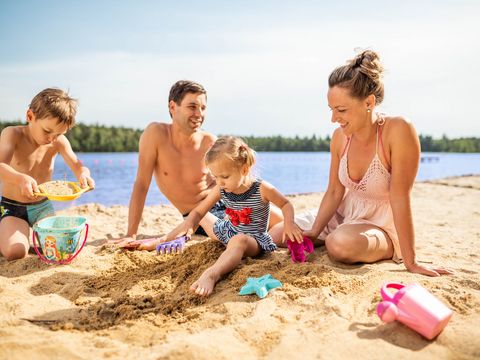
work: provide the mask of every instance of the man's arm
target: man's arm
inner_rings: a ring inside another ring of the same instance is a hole
[[[130,237],[136,237],[140,221],[143,211],[146,197],[151,181],[156,162],[158,157],[157,150],[157,145],[159,140],[157,124],[150,124],[141,135],[139,145],[139,163],[136,177],[130,201],[129,210],[127,236]]]

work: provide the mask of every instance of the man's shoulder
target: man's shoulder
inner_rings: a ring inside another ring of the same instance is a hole
[[[164,123],[158,122],[152,122],[147,126],[143,132],[142,137],[145,138],[153,138],[156,140],[160,140],[166,137],[168,137],[168,135],[171,130],[171,124]]]
[[[217,139],[218,138],[214,135],[208,132],[204,131],[200,131],[199,134],[201,136],[201,140],[203,145],[209,148],[214,144]]]
[[[172,125],[167,123],[157,122],[150,122],[152,123],[148,124],[144,131],[145,134],[145,132],[160,133],[166,133],[170,130]]]

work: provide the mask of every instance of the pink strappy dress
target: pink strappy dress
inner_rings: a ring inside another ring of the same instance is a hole
[[[393,260],[399,262],[402,258],[397,234],[394,223],[392,209],[389,200],[390,181],[391,177],[389,172],[382,163],[378,155],[379,143],[383,149],[383,145],[381,139],[382,126],[377,126],[376,141],[376,152],[363,178],[357,182],[351,179],[348,173],[348,152],[351,141],[351,137],[348,139],[340,161],[338,174],[340,182],[345,186],[346,190],[343,200],[336,213],[322,233],[322,238],[325,238],[327,234],[339,227],[349,224],[370,224],[380,228],[387,233],[393,243],[394,251]]]

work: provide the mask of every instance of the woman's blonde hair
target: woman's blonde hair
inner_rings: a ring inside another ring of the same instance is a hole
[[[206,154],[205,159],[207,165],[223,157],[230,159],[236,167],[240,168],[246,164],[249,170],[255,163],[256,159],[255,151],[252,149],[240,138],[232,136],[220,136]]]
[[[375,51],[369,50],[364,50],[353,59],[348,61],[347,64],[336,68],[329,76],[329,88],[336,86],[348,89],[353,97],[360,99],[364,99],[372,94],[375,96],[377,106],[384,100],[384,85],[382,79],[384,71],[379,55]]]

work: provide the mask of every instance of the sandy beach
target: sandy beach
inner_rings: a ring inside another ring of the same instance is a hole
[[[412,197],[416,235],[418,260],[448,267],[455,271],[455,275],[432,278],[408,273],[403,266],[390,261],[365,265],[344,265],[330,261],[324,247],[317,247],[306,263],[293,264],[285,249],[260,258],[244,260],[241,266],[219,282],[212,295],[208,299],[199,298],[188,291],[189,285],[222,253],[222,245],[207,238],[195,237],[182,254],[157,256],[154,252],[125,251],[105,244],[106,240],[122,236],[126,229],[128,208],[124,206],[105,207],[95,203],[64,210],[60,214],[87,216],[91,229],[87,245],[71,265],[51,266],[41,263],[35,254],[11,263],[0,257],[0,359],[244,359],[480,359],[480,175],[415,184]],[[430,342],[398,322],[387,324],[380,322],[375,310],[380,298],[379,286],[390,281],[421,284],[455,312],[450,323],[436,339]],[[139,231],[145,238],[164,233],[181,221],[181,215],[171,206],[146,207]],[[248,277],[258,277],[268,273],[283,283],[283,287],[273,290],[263,300],[255,295],[240,296],[238,292]],[[290,196],[297,212],[318,207],[322,194]]]

